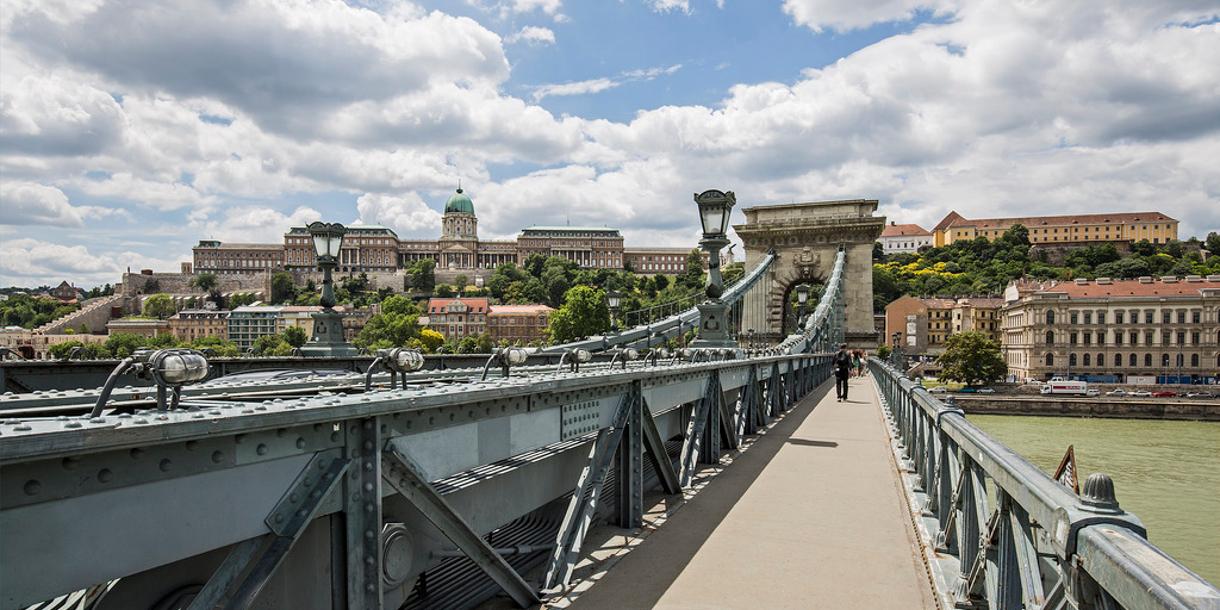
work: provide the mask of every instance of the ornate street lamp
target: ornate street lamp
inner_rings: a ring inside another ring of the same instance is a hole
[[[610,323],[611,331],[618,331],[617,322],[616,322],[621,303],[622,294],[615,290],[612,290],[607,293],[607,303],[610,313]]]
[[[797,322],[798,330],[803,330],[802,324],[805,314],[810,291],[809,285],[802,283],[796,287],[796,291],[798,304],[797,315]]]
[[[694,347],[737,347],[729,331],[725,305],[720,300],[724,288],[720,268],[720,250],[729,243],[726,234],[732,207],[736,204],[733,191],[724,192],[712,189],[693,196],[698,206],[703,235],[700,245],[709,256],[708,282],[705,292],[709,300],[697,306],[700,312],[700,325],[697,338],[690,346]]]
[[[311,340],[300,349],[304,356],[315,357],[348,357],[357,355],[357,349],[344,340],[341,316],[334,309],[335,302],[332,274],[338,263],[339,255],[346,229],[340,223],[326,223],[318,221],[310,224],[307,228],[314,242],[318,266],[324,273],[322,288],[321,303],[323,311],[313,314],[314,325]]]

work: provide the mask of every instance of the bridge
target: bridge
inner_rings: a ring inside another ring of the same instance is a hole
[[[364,373],[276,382],[254,379],[172,388],[173,400],[146,388],[62,389],[0,396],[0,568],[0,608],[473,608],[484,604],[588,608],[682,607],[1059,608],[1219,608],[1220,591],[1148,542],[1140,520],[1120,507],[1108,476],[1091,475],[1080,495],[1052,479],[884,362],[871,360],[869,377],[853,380],[846,403],[831,398],[831,352],[859,328],[852,323],[872,253],[828,239],[820,244],[774,243],[755,255],[745,276],[719,296],[734,334],[753,321],[773,336],[766,349],[692,348],[670,353],[661,345],[709,323],[697,308],[648,324],[532,354],[503,352],[479,366]],[[825,286],[815,309],[791,329],[778,328],[790,283],[812,279]],[[867,236],[872,219],[843,217]]]

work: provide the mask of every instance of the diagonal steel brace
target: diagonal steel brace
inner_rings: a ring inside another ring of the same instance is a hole
[[[417,509],[452,542],[472,560],[523,608],[539,603],[540,599],[536,590],[532,587],[479,535],[468,524],[429,483],[417,465],[406,455],[388,444],[382,454],[383,479]]]

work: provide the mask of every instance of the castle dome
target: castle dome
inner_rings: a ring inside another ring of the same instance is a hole
[[[462,213],[474,215],[474,210],[472,201],[470,197],[463,193],[463,189],[459,187],[454,194],[450,196],[446,203],[444,211],[446,214],[451,213]]]

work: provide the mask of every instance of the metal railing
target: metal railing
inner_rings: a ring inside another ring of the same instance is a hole
[[[922,518],[940,561],[931,562],[938,581],[957,607],[983,607],[1001,610],[1027,608],[1128,609],[1220,609],[1220,591],[1146,540],[1146,530],[1137,517],[1123,510],[1115,499],[1113,483],[1106,474],[1093,474],[1086,480],[1081,497],[967,420],[961,410],[937,399],[889,364],[873,357],[869,365],[898,439],[904,466],[914,473],[912,484],[917,497],[924,501]]]

